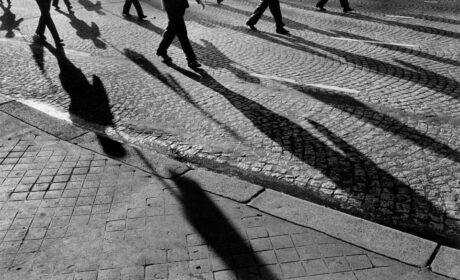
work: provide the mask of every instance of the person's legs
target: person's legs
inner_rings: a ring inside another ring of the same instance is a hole
[[[344,12],[354,11],[353,10],[352,8],[351,10],[348,0],[340,0],[340,3],[342,7]]]
[[[282,28],[284,25],[282,18],[281,10],[279,0],[269,0],[269,4],[268,5],[271,12],[274,18],[276,25],[277,28]]]
[[[122,12],[123,15],[129,15],[129,11],[132,3],[131,4],[131,0],[125,0],[125,1]]]
[[[42,38],[43,40],[44,38],[45,26],[47,27],[51,34],[55,42],[56,46],[62,46],[62,41],[60,37],[53,21],[50,14],[51,0],[37,0],[37,2],[39,6],[41,14],[39,21],[39,23],[36,30],[36,34]]]
[[[250,26],[254,26],[258,21],[261,17],[268,6],[269,5],[269,1],[267,0],[261,0],[251,16],[250,17],[246,24]]]
[[[163,56],[167,55],[167,51],[169,47],[173,41],[176,35],[174,31],[170,21],[169,20],[168,25],[164,33],[163,32],[163,36],[156,53],[160,56]]]
[[[329,0],[320,0],[316,5],[316,7],[321,8],[323,8],[326,4],[328,1]]]
[[[64,0],[64,2],[68,10],[69,10],[73,7],[72,6],[69,0]]]
[[[186,8],[178,10],[175,14],[168,14],[169,21],[174,33],[176,34],[181,45],[183,52],[184,52],[189,63],[196,63],[197,59],[190,42],[188,36],[186,27],[184,19],[185,9]]]
[[[139,18],[143,18],[145,17],[140,3],[139,4],[139,0],[131,0],[131,1],[135,8],[137,12]]]

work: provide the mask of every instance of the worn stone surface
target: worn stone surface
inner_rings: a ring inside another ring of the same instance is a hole
[[[427,265],[437,247],[437,243],[427,240],[371,222],[358,218],[321,206],[302,200],[271,190],[267,190],[250,203],[250,205],[262,211],[297,223],[302,225],[311,227],[338,238],[370,250],[378,252],[390,257],[416,266],[423,267]],[[355,265],[359,267],[363,265],[358,263]]]
[[[261,212],[246,205],[206,192],[199,181],[192,176],[182,176],[172,180],[167,180],[86,149],[61,140],[30,127],[29,131],[8,138],[0,137],[0,280],[86,279],[96,280],[207,279],[213,280],[226,279],[290,279],[295,276],[318,277],[325,279],[357,279],[361,273],[376,274],[385,267],[387,277],[399,279],[402,270],[406,274],[419,275],[417,268],[403,264],[336,239],[309,228],[297,225]],[[0,112],[0,127],[9,122],[20,128],[21,122]],[[435,274],[429,272],[416,279],[435,279]]]
[[[458,250],[444,246],[441,247],[431,265],[432,270],[443,275],[451,277],[455,279],[460,279],[460,250]]]
[[[183,175],[183,177],[196,182],[205,190],[214,193],[231,199],[240,202],[247,202],[257,194],[263,190],[263,187],[256,185],[234,178],[222,174],[218,174],[211,172],[203,170],[193,170]]]
[[[281,36],[275,33],[272,16],[267,12],[257,24],[258,32],[250,31],[244,24],[257,4],[256,0],[226,0],[220,5],[211,2],[204,11],[194,4],[187,10],[187,27],[195,52],[204,66],[201,72],[189,71],[181,49],[174,45],[168,52],[175,62],[168,67],[154,55],[168,20],[156,1],[154,6],[143,5],[149,20],[142,22],[121,19],[122,1],[108,0],[103,3],[83,1],[74,4],[74,14],[53,10],[52,15],[66,44],[66,58],[53,55],[52,48],[29,44],[38,22],[38,9],[31,9],[29,0],[17,0],[10,6],[3,4],[8,16],[0,31],[0,93],[12,98],[44,104],[71,116],[74,121],[82,120],[99,126],[106,134],[121,135],[125,141],[141,146],[166,150],[185,160],[249,176],[255,180],[286,186],[287,191],[298,192],[362,217],[401,229],[458,240],[460,232],[459,185],[460,83],[458,18],[459,8],[457,1],[352,1],[357,13],[343,14],[338,3],[328,3],[328,13],[318,12],[311,2],[292,0],[282,2],[283,19],[292,36]]]

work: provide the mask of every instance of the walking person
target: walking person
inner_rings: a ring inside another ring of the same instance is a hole
[[[141,21],[148,17],[144,15],[143,10],[140,4],[139,0],[125,0],[125,3],[123,7],[122,15],[127,18],[131,18],[131,14],[129,12],[132,4],[134,6],[137,12],[139,22],[140,21]]]
[[[258,30],[255,26],[268,6],[274,18],[276,25],[276,32],[280,34],[286,35],[290,32],[284,28],[284,22],[283,24],[279,0],[261,0],[253,13],[250,17],[246,24],[251,30]]]
[[[350,12],[354,10],[355,9],[350,8],[350,6],[348,0],[340,0],[340,3],[343,9],[343,12]],[[326,11],[326,9],[324,7],[328,1],[329,0],[320,0],[316,5],[317,9],[318,7],[320,11]]]
[[[193,69],[201,67],[201,64],[198,62],[188,37],[184,18],[185,12],[189,5],[187,0],[163,0],[163,6],[166,11],[168,19],[168,25],[163,35],[162,41],[160,43],[156,53],[158,56],[162,57],[164,62],[168,63],[173,60],[168,56],[167,51],[176,36],[177,36],[188,62],[188,66]],[[205,8],[205,4],[200,0],[196,0],[197,3],[201,5],[203,10]]]
[[[53,0],[36,0],[39,7],[41,13],[36,31],[36,33],[33,37],[33,41],[36,43],[40,43],[42,44],[46,42],[46,38],[44,34],[45,33],[45,29],[47,26],[55,42],[56,49],[62,50],[64,45],[63,40],[59,36],[58,32],[50,14],[51,2]]]
[[[71,12],[72,14],[72,6],[69,0],[63,0],[70,14]],[[58,3],[59,5],[59,0],[53,0],[52,5],[56,8],[54,9],[58,10],[60,9]]]

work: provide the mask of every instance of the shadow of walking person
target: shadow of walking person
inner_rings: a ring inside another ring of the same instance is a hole
[[[91,40],[96,47],[102,49],[106,49],[106,45],[100,38],[101,34],[100,30],[98,26],[95,22],[91,22],[91,25],[80,19],[76,17],[74,13],[66,13],[60,10],[57,11],[70,19],[70,24],[76,31],[76,35],[80,37],[81,39],[86,40]]]
[[[7,1],[7,6],[5,6],[2,0],[0,0],[0,7],[3,11],[3,15],[0,18],[1,23],[0,27],[0,31],[5,30],[6,30],[6,34],[5,37],[9,38],[13,38],[15,35],[14,30],[19,30],[19,27],[20,23],[25,19],[21,18],[17,20],[16,19],[16,15],[11,12],[11,1]]]
[[[93,11],[100,15],[107,15],[105,14],[107,13],[103,12],[103,8],[100,1],[96,1],[96,3],[92,3],[91,1],[87,0],[79,0],[78,3],[82,5],[87,11]]]
[[[252,250],[248,242],[235,227],[223,211],[221,207],[214,202],[208,194],[194,180],[184,177],[179,177],[172,180],[175,184],[167,184],[169,192],[181,202],[187,220],[194,228],[207,245],[211,248],[213,253],[221,260],[228,269],[232,269],[238,280],[246,280],[261,279],[268,280],[276,280],[277,276],[268,268],[268,264],[263,261],[256,252]],[[229,275],[225,275],[229,277],[224,279],[237,279]]]

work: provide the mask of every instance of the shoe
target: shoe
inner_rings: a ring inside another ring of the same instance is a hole
[[[350,12],[355,10],[351,8],[346,8],[348,9],[343,9],[344,14],[345,13]]]
[[[141,15],[143,16],[138,16],[138,20],[140,21],[144,21],[147,17],[146,15]]]
[[[196,69],[201,67],[202,66],[199,62],[195,61],[189,61],[188,63],[188,67],[192,69]]]
[[[224,0],[217,0],[217,4],[221,4]]]
[[[126,18],[130,18],[133,16],[131,14],[123,12],[122,15],[122,16]]]
[[[246,25],[252,30],[257,31],[258,30],[255,26],[255,25],[249,22],[246,22]]]
[[[36,34],[32,37],[33,42],[38,44],[42,44],[46,42],[46,37],[44,35]]]
[[[281,35],[286,35],[290,33],[290,32],[283,27],[278,27],[280,28],[276,28],[276,33],[283,34]]]
[[[172,58],[165,53],[157,52],[156,55],[161,57],[163,58],[163,62],[165,63],[169,63],[172,62]]]

